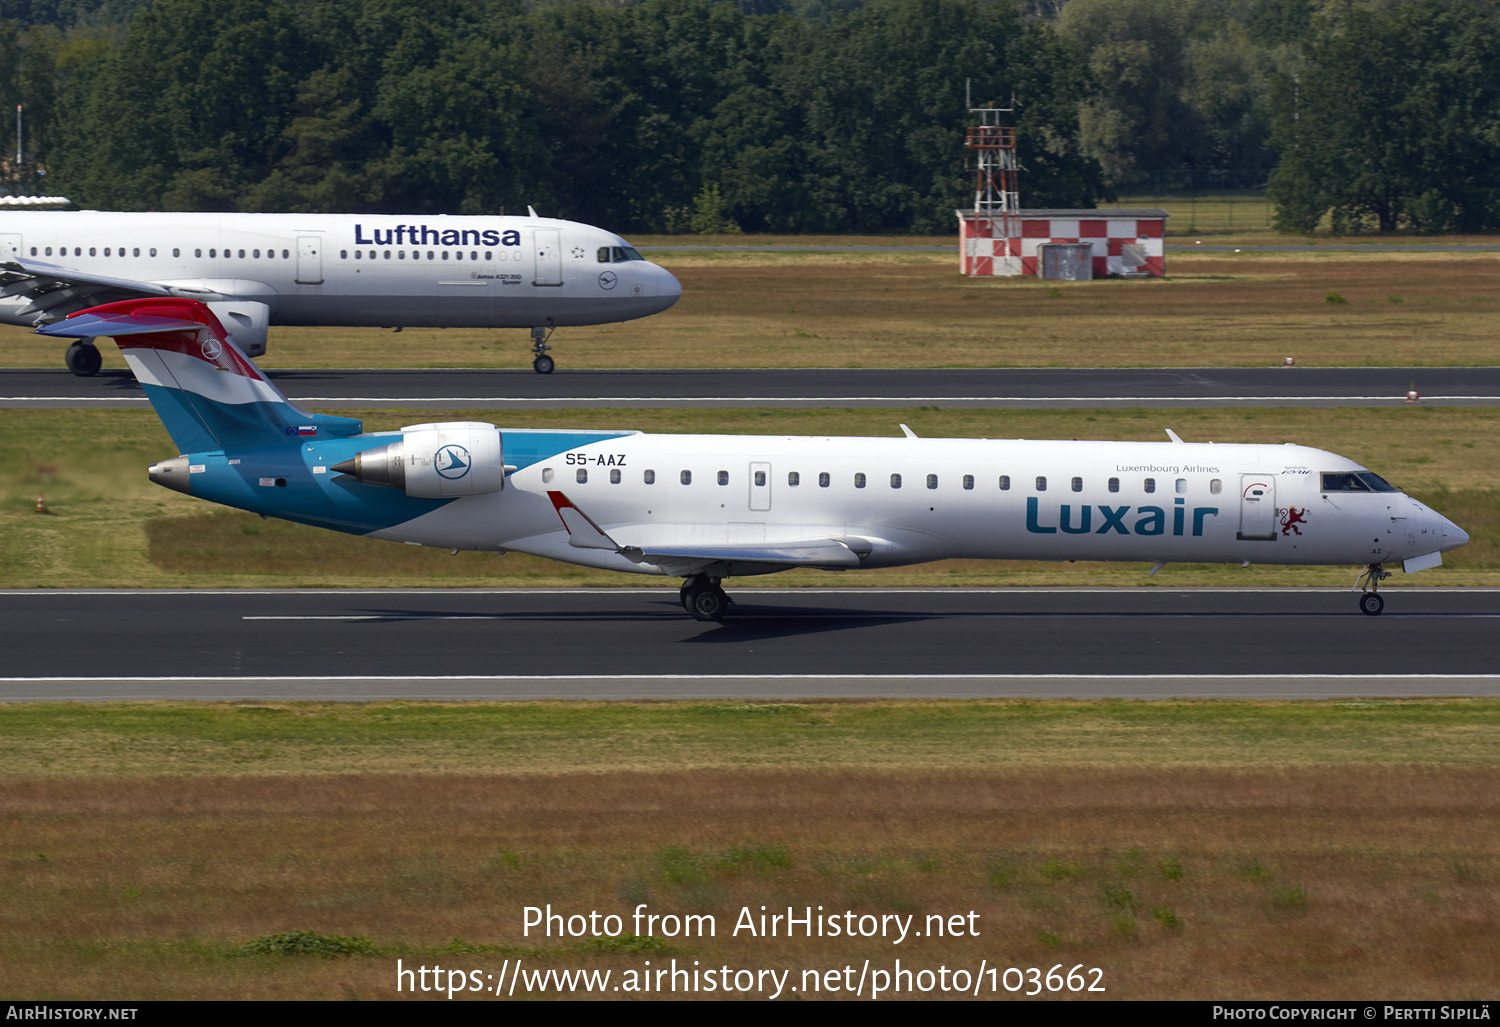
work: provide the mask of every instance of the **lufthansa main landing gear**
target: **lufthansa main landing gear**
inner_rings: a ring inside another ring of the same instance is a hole
[[[716,622],[722,620],[730,604],[729,598],[719,584],[719,579],[710,579],[703,575],[697,575],[686,580],[680,590],[680,601],[683,606],[696,620]]]
[[[532,331],[533,345],[532,350],[534,355],[533,368],[539,374],[551,374],[555,367],[554,359],[546,354],[550,347],[548,340],[554,328],[553,326],[533,326]]]
[[[65,355],[66,366],[75,376],[86,377],[95,376],[102,366],[102,356],[95,345],[75,341],[69,347]]]
[[[1382,565],[1377,563],[1364,568],[1356,580],[1354,590],[1360,590],[1363,584],[1363,592],[1359,600],[1360,609],[1365,615],[1374,616],[1381,614],[1384,607],[1384,599],[1378,595],[1378,583],[1391,576],[1391,572],[1385,571]]]

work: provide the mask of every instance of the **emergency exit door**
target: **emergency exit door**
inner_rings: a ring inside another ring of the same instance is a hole
[[[323,280],[322,264],[321,237],[298,237],[297,273],[295,281],[299,284],[322,284]]]
[[[769,511],[771,507],[771,463],[753,462],[749,464],[750,473],[749,496],[749,509],[753,511]]]
[[[1240,479],[1241,488],[1240,521],[1237,540],[1274,540],[1277,536],[1277,514],[1275,492],[1275,475],[1263,474],[1241,474]]]
[[[534,232],[534,240],[536,259],[534,286],[562,286],[560,246],[560,234],[558,230],[539,229]]]

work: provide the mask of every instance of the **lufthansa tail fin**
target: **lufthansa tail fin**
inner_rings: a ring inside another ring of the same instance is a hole
[[[285,443],[300,444],[305,437],[336,438],[360,434],[363,423],[355,419],[310,413],[291,403],[228,336],[215,314],[203,302],[181,298],[145,298],[112,303],[83,310],[36,330],[38,334],[68,338],[113,337],[181,453],[248,448]]]

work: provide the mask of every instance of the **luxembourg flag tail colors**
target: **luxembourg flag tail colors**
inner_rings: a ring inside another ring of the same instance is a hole
[[[518,551],[598,568],[682,578],[681,603],[698,620],[718,621],[730,606],[721,580],[800,568],[845,571],[957,558],[1142,562],[1155,573],[1169,563],[1344,564],[1358,568],[1359,609],[1373,616],[1384,607],[1378,587],[1396,564],[1409,573],[1442,565],[1442,554],[1469,541],[1462,529],[1372,472],[1337,454],[1297,445],[1186,443],[1170,432],[1165,442],[921,439],[904,426],[900,437],[672,435],[622,431],[503,429],[487,422],[435,422],[370,433],[355,419],[310,413],[290,402],[231,340],[209,307],[189,299],[130,300],[85,310],[37,331],[54,337],[114,337],[181,454],[150,466],[150,479],[164,486],[223,505],[378,539],[459,550]]]

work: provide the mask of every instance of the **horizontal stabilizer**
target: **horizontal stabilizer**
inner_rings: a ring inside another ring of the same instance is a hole
[[[66,338],[116,337],[170,331],[197,331],[206,326],[198,322],[161,316],[116,314],[112,315],[82,314],[36,329],[36,334]]]

